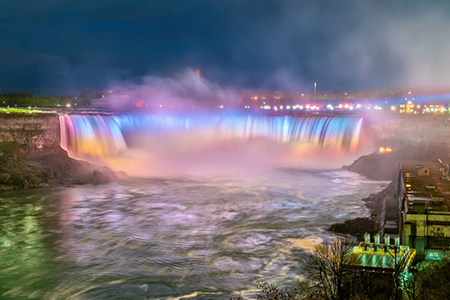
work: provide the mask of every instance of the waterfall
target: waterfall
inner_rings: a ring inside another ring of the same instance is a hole
[[[61,147],[71,155],[76,156],[83,156],[85,155],[94,157],[103,156],[113,156],[117,155],[123,150],[127,148],[122,132],[114,117],[97,115],[60,115]]]
[[[352,152],[357,150],[362,121],[361,117],[310,117],[239,115],[229,114],[225,115],[118,115],[114,116],[100,115],[60,115],[61,141],[61,147],[69,152],[73,156],[104,157],[117,156],[128,147],[126,141],[128,136],[139,134],[150,140],[156,134],[160,138],[170,134],[179,133],[194,137],[199,134],[208,134],[214,139],[237,139],[241,140],[264,139],[280,144],[299,145],[309,144],[323,148],[332,148],[344,152]]]

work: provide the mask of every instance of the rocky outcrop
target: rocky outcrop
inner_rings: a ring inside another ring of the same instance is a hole
[[[343,168],[363,175],[370,179],[379,180],[393,180],[397,174],[398,162],[400,161],[413,160],[429,160],[441,156],[446,158],[448,154],[448,150],[447,146],[441,143],[426,143],[422,142],[418,143],[408,143],[396,140],[398,141],[385,141],[385,144],[389,145],[393,150],[392,152],[386,153],[375,152],[371,154],[360,157],[349,166],[344,166]]]
[[[87,162],[75,160],[69,157],[66,152],[61,149],[60,153],[56,154],[50,154],[40,157],[28,158],[24,157],[18,158],[11,155],[4,155],[0,157],[0,190],[9,190],[26,189],[39,187],[56,186],[61,185],[66,186],[84,184],[90,183],[94,184],[110,182],[116,178],[116,174],[108,168],[94,165]]]
[[[330,226],[329,230],[335,232],[352,235],[356,237],[362,237],[366,231],[367,232],[373,235],[376,231],[375,221],[368,218],[358,218],[354,219],[348,220],[343,223],[335,223]]]
[[[37,157],[49,154],[56,154],[61,151],[60,146],[59,118],[57,114],[49,113],[36,113],[32,114],[20,113],[0,113],[0,154],[2,153],[14,151],[17,156]]]
[[[91,183],[95,184],[109,182],[116,178],[116,174],[108,168],[94,165],[87,162],[72,159],[60,146],[59,117],[55,114],[9,114],[1,113],[0,118],[0,191],[32,188],[50,186],[84,184]]]

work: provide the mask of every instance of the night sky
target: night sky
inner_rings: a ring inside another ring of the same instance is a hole
[[[450,1],[342,1],[194,0],[133,0],[129,1],[115,0],[86,1],[82,0],[0,0],[0,93],[17,91],[44,94],[60,94],[77,93],[85,89],[107,89],[117,84],[130,83],[142,84],[144,76],[173,78],[189,69],[201,69],[202,75],[210,81],[224,87],[308,91],[312,90],[313,82],[317,80],[319,90],[341,91],[409,86],[448,86],[450,81]]]

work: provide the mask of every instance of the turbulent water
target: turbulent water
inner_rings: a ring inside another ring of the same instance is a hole
[[[104,163],[116,169],[148,178],[129,177],[109,184],[2,193],[0,197],[0,299],[227,299],[239,292],[251,296],[260,281],[268,281],[283,285],[290,285],[301,272],[301,263],[306,251],[318,243],[330,240],[333,235],[325,229],[333,223],[369,214],[361,202],[362,198],[381,189],[383,183],[367,180],[359,175],[342,170],[305,170],[306,165],[331,167],[332,163],[342,165],[358,147],[362,118],[316,117],[250,116],[234,114],[218,115],[120,115],[116,116],[84,115],[61,115],[61,145],[71,156]]]
[[[325,229],[332,223],[369,214],[360,199],[381,189],[383,183],[369,180],[344,170],[311,171],[296,169],[279,169],[246,178],[235,177],[159,179],[128,178],[109,184],[0,193],[0,299],[229,299],[230,295],[239,291],[251,293],[261,281],[275,282],[282,285],[289,285],[301,271],[301,262],[307,249],[315,243],[329,240],[333,235]]]

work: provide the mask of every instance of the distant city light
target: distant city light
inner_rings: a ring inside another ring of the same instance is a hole
[[[382,153],[388,153],[392,151],[392,148],[388,147],[380,147],[379,152]]]

